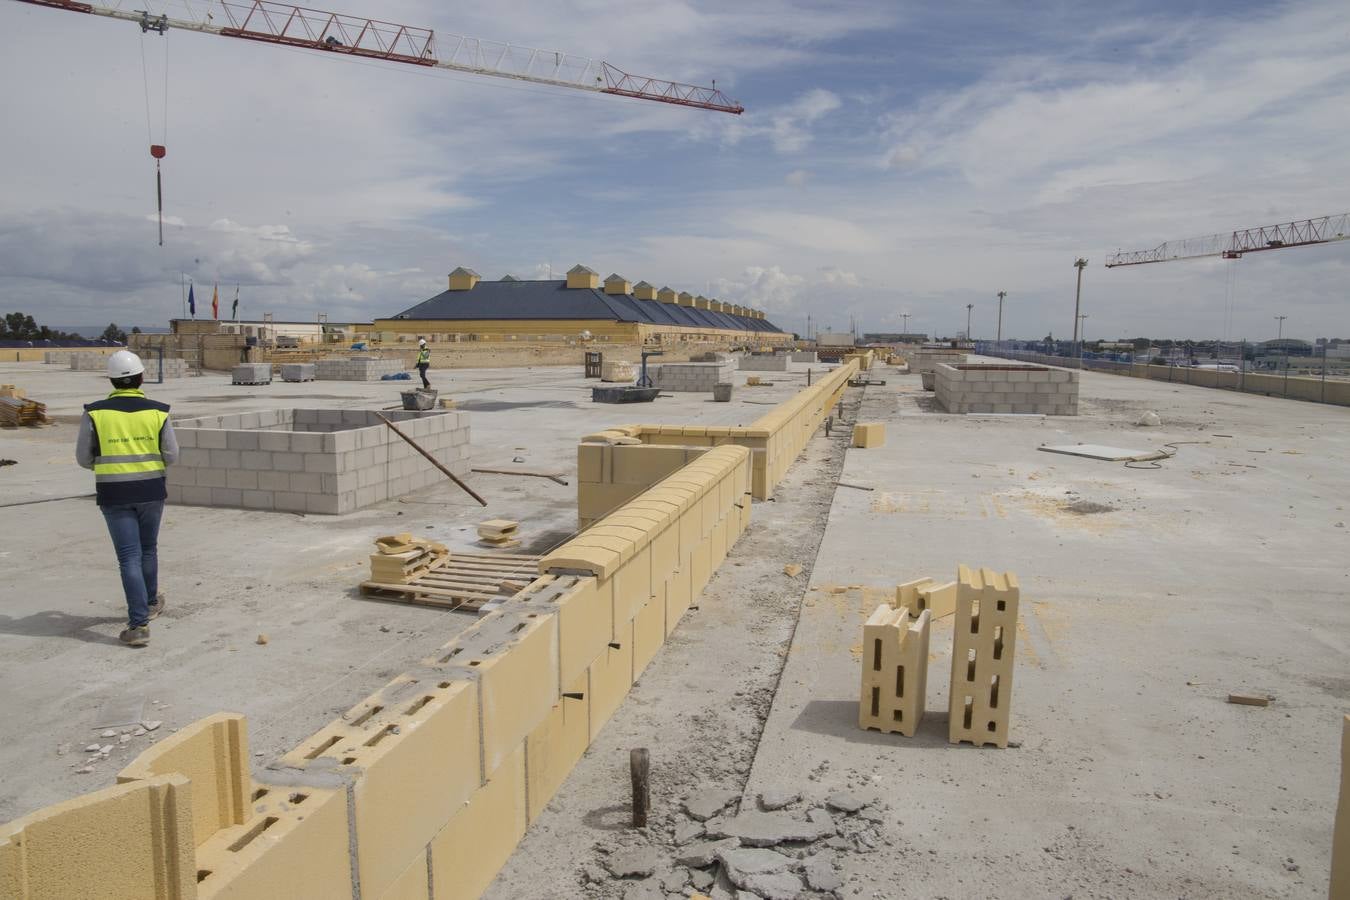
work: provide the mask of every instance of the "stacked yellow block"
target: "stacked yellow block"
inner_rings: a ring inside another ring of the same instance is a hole
[[[953,639],[951,683],[949,698],[949,738],[952,743],[966,741],[979,745],[990,744],[1006,748],[1010,715],[1019,595],[1018,581],[1013,573],[998,574],[988,569],[975,570],[959,566]]]
[[[1019,591],[1016,575],[983,569],[974,571],[962,564],[956,581],[938,586],[928,577],[896,586],[894,600],[877,608],[863,625],[862,684],[859,715],[860,727],[912,736],[924,712],[930,621],[954,614],[949,711],[949,741],[1007,746],[1012,692]]]
[[[862,728],[913,736],[925,710],[926,679],[931,615],[925,611],[911,621],[908,608],[895,608],[883,604],[876,609],[864,625],[862,680],[859,723]]]

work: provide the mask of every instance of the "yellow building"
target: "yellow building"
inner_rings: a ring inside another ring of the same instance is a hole
[[[615,273],[604,279],[586,266],[576,265],[563,280],[521,280],[508,276],[499,281],[485,281],[471,269],[460,267],[450,273],[448,290],[389,318],[374,321],[373,331],[400,334],[464,334],[486,339],[538,336],[584,337],[633,343],[690,341],[769,344],[790,342],[791,336],[772,324],[763,312],[699,297],[700,304],[666,287],[659,291],[643,280],[635,284]]]

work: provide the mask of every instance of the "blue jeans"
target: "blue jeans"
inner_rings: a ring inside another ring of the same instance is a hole
[[[101,507],[117,555],[124,592],[127,604],[130,628],[142,627],[148,625],[149,603],[158,595],[157,538],[164,507],[164,500]]]

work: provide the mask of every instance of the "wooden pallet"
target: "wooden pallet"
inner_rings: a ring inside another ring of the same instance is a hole
[[[537,577],[539,556],[474,552],[452,551],[449,559],[404,584],[365,581],[360,586],[361,593],[367,597],[446,609],[478,610],[484,603],[512,596],[523,590]]]

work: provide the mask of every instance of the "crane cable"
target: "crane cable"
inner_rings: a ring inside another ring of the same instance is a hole
[[[140,46],[146,115],[147,133],[151,155],[155,159],[158,224],[158,244],[163,247],[163,197],[160,161],[166,154],[168,119],[168,43],[164,42],[162,129],[161,142],[156,144],[153,133],[153,120],[151,111],[150,80],[145,44],[145,40],[148,29],[143,27],[140,37]],[[164,37],[162,30],[159,34]]]

